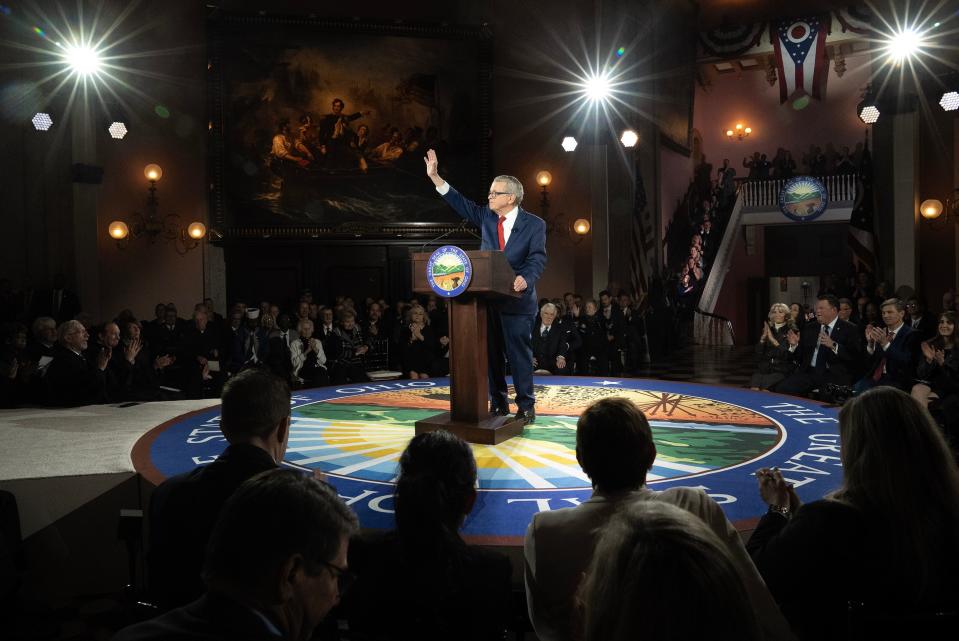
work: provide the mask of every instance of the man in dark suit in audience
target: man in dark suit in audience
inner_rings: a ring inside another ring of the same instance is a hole
[[[893,386],[908,392],[914,383],[919,334],[904,323],[905,307],[900,299],[888,299],[881,304],[881,313],[884,327],[876,327],[870,324],[865,329],[867,359],[863,377],[855,384],[855,392],[860,393],[872,387],[879,385]]]
[[[917,335],[916,349],[918,350],[918,344],[932,338],[937,334],[938,320],[926,311],[925,306],[918,298],[911,298],[906,303],[906,311],[908,314],[907,324]]]
[[[536,371],[546,371],[552,374],[568,374],[572,365],[572,361],[566,361],[570,351],[569,334],[564,325],[556,322],[557,308],[553,303],[546,302],[540,309],[540,324],[535,326],[532,335],[533,365]]]
[[[95,356],[95,360],[89,361],[83,355],[89,344],[89,334],[80,322],[71,320],[63,323],[58,329],[58,342],[52,362],[50,362],[43,380],[46,403],[53,406],[79,406],[106,402],[106,377],[105,372],[111,357],[111,351],[104,346]]]
[[[192,471],[166,480],[154,491],[149,508],[149,590],[153,599],[164,608],[180,606],[200,596],[204,590],[201,574],[207,542],[221,508],[241,483],[263,471],[275,469],[283,459],[287,447],[290,425],[290,391],[288,385],[266,370],[248,369],[232,377],[223,387],[220,428],[229,445],[217,459]]]
[[[293,368],[291,350],[291,344],[300,338],[297,334],[291,330],[291,317],[287,314],[281,313],[276,321],[277,329],[269,338],[269,347],[266,362],[268,368],[277,376],[288,383],[292,382]]]
[[[776,386],[775,392],[804,396],[816,389],[825,392],[825,385],[850,386],[861,374],[863,350],[863,339],[857,327],[850,322],[841,320],[838,315],[839,301],[834,295],[823,295],[817,299],[815,310],[816,322],[807,322],[800,335],[794,331],[788,331],[789,352],[800,351],[800,368]]]
[[[202,569],[207,591],[193,603],[120,631],[114,641],[145,641],[280,640],[305,640],[316,638],[313,632],[339,600],[349,574],[347,570],[349,538],[359,529],[356,517],[329,485],[292,470],[277,469],[259,474],[242,484],[224,506],[210,537],[208,552]]]

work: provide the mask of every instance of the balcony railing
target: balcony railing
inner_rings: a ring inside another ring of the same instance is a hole
[[[778,208],[778,199],[783,186],[790,179],[778,178],[757,180],[743,180],[740,186],[743,201],[743,207],[748,210]],[[856,190],[856,174],[838,174],[839,175],[816,176],[825,185],[831,203],[850,203],[855,200]]]

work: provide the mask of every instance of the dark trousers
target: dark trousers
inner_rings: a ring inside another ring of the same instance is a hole
[[[508,395],[505,374],[505,365],[504,354],[509,361],[516,396],[515,401],[520,410],[531,410],[534,406],[532,351],[531,333],[535,315],[515,314],[502,314],[495,310],[488,309],[488,371],[489,387],[492,405],[500,407],[508,407]]]
[[[346,363],[338,361],[333,364],[330,376],[332,384],[338,384],[360,382],[367,382],[370,380],[366,373],[362,363]]]

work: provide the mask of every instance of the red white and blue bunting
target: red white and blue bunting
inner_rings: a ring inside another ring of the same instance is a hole
[[[871,9],[866,5],[862,3],[858,3],[846,8],[836,10],[835,13],[836,18],[840,24],[843,32],[850,32],[858,34],[874,34],[877,30],[874,22],[875,16]]]
[[[759,44],[765,26],[764,22],[737,26],[726,26],[706,32],[700,32],[699,37],[700,43],[707,55],[716,56],[722,58],[731,58],[739,56]]]

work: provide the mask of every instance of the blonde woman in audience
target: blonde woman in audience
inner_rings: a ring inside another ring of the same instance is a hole
[[[789,345],[787,339],[788,331],[798,332],[798,327],[791,321],[789,307],[783,303],[775,303],[771,306],[766,322],[763,323],[760,339],[756,346],[755,351],[758,363],[757,370],[752,376],[749,386],[754,390],[769,389],[777,383],[783,380],[796,369],[797,364],[794,354],[789,352]]]
[[[645,502],[624,507],[608,524],[597,546],[582,588],[581,602],[583,607],[585,641],[662,641],[712,639],[727,639],[739,641],[758,641],[763,638],[740,574],[725,545],[698,517],[678,507],[661,502]]]
[[[848,638],[846,627],[848,602],[860,601],[877,611],[911,613],[946,606],[955,609],[958,602],[955,576],[959,575],[959,471],[943,437],[926,410],[908,394],[893,387],[876,387],[846,402],[839,414],[839,452],[818,451],[816,467],[838,471],[841,461],[844,478],[839,490],[827,498],[803,505],[791,485],[776,468],[757,471],[760,495],[770,508],[746,544],[767,585],[801,639],[820,640]],[[915,638],[924,638],[917,629]]]

